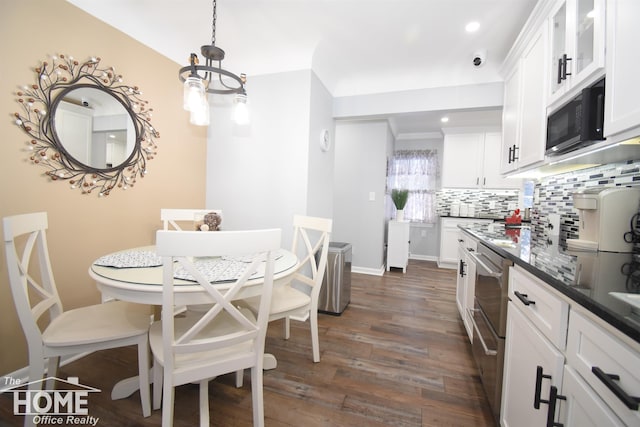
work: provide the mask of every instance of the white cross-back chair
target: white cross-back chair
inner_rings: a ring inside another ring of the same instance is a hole
[[[168,230],[172,229],[177,230],[183,230],[179,223],[194,222],[197,214],[202,214],[210,212],[214,212],[221,216],[222,216],[222,211],[218,209],[174,209],[162,208],[160,215],[164,230]],[[193,228],[189,229],[193,231]]]
[[[19,319],[27,340],[29,359],[29,390],[41,390],[45,369],[45,360],[48,359],[47,377],[56,377],[60,356],[72,355],[112,348],[134,345],[138,347],[140,397],[144,417],[150,416],[151,411],[149,385],[149,358],[148,333],[150,322],[150,311],[148,306],[115,301],[64,311],[56,287],[49,256],[46,234],[48,220],[46,211],[13,216],[3,218],[4,242],[10,286]],[[46,318],[48,313],[48,324],[42,330],[38,324]],[[33,425],[33,418],[27,415],[25,425]]]
[[[332,228],[332,219],[296,215],[293,220],[294,232],[292,247],[292,252],[298,255],[301,259],[297,272],[292,276],[292,280],[284,286],[280,286],[274,289],[270,312],[270,321],[285,318],[284,328],[285,340],[290,338],[290,319],[304,322],[309,320],[311,332],[313,357],[313,362],[319,362],[320,358],[317,313],[318,300],[326,268],[330,235]],[[253,311],[257,310],[259,301],[253,297],[243,300]],[[294,287],[295,283],[299,284]]]
[[[149,331],[151,349],[154,357],[154,409],[159,408],[162,397],[162,426],[169,427],[173,422],[175,387],[184,384],[198,382],[200,387],[200,426],[209,426],[208,381],[220,375],[251,368],[251,380],[254,426],[264,426],[263,387],[263,366],[264,346],[273,286],[274,266],[274,252],[280,248],[281,229],[266,230],[205,232],[161,230],[156,233],[156,251],[163,259],[163,289],[162,320],[153,324]],[[181,270],[179,277],[184,277],[184,271],[188,272],[196,285],[201,287],[209,299],[209,307],[207,311],[188,312],[183,316],[174,316],[175,290],[179,285],[174,286],[174,275]],[[197,266],[198,257],[207,257],[209,261],[221,256],[241,256],[243,261],[236,261],[235,266],[240,268],[235,279],[219,283]],[[234,306],[232,302],[244,293],[251,288],[260,304],[256,315],[248,309]],[[255,273],[263,277],[261,285],[246,284]]]

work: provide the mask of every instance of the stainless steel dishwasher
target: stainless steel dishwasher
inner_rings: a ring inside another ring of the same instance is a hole
[[[320,312],[338,315],[342,313],[350,301],[351,289],[351,274],[352,252],[352,244],[341,242],[330,242],[328,252],[327,264],[319,297],[318,306],[318,311]]]

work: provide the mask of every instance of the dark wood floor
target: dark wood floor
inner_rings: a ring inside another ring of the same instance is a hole
[[[455,272],[437,268],[434,262],[411,261],[406,274],[399,270],[388,272],[382,277],[353,274],[351,303],[342,316],[319,315],[321,363],[312,363],[308,323],[292,322],[292,335],[289,341],[282,340],[282,321],[271,322],[265,350],[277,356],[278,368],[264,373],[265,426],[495,426],[472,358],[469,343],[455,305]],[[160,411],[154,411],[149,418],[142,418],[138,392],[126,400],[110,401],[110,389],[117,380],[137,374],[135,348],[99,352],[61,368],[59,377],[78,376],[81,383],[104,390],[89,396],[89,414],[99,418],[98,426],[156,426],[161,424]],[[250,378],[246,371],[244,388],[236,389],[232,375],[220,377],[210,383],[210,405],[212,426],[252,426]],[[193,426],[198,424],[198,389],[194,384],[177,388],[174,426]],[[12,398],[0,394],[0,425],[20,426],[22,420],[12,415]]]

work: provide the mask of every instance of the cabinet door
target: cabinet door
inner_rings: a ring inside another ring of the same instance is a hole
[[[457,243],[458,230],[457,226],[449,227],[443,226],[441,229],[441,239],[439,259],[438,261],[439,267],[448,268],[456,268],[455,265],[457,261],[458,251],[458,241]]]
[[[604,426],[613,427],[621,427],[625,425],[622,422],[592,389],[589,385],[584,382],[577,372],[568,366],[565,365],[561,395],[565,398],[557,401],[557,408],[556,412],[559,412],[559,421],[563,426],[598,427]]]
[[[535,406],[536,399],[548,400],[551,386],[561,388],[564,360],[563,354],[550,343],[512,302],[508,302],[507,330],[505,341],[505,356],[503,380],[501,418],[501,425],[504,427],[545,426],[548,406],[542,402]],[[543,368],[540,375],[538,372],[539,367]],[[538,388],[539,395],[535,396]]]
[[[521,64],[522,94],[520,113],[520,124],[518,150],[516,154],[518,168],[529,166],[544,160],[544,156],[546,144],[546,90],[547,86],[545,53],[546,49],[547,32],[546,25],[543,25],[529,44],[523,55]]]
[[[504,91],[503,114],[502,121],[503,125],[502,132],[501,172],[506,173],[513,171],[517,169],[517,162],[514,156],[514,152],[519,142],[519,114],[521,107],[520,103],[521,95],[521,88],[520,83],[521,79],[520,70],[520,61],[517,66],[505,77]]]
[[[563,77],[563,72],[564,58],[568,55],[567,48],[567,1],[561,0],[557,5],[551,15],[550,22],[551,60],[549,68],[550,74],[550,100],[554,100],[563,94],[566,87],[566,81]]]
[[[508,179],[503,177],[500,172],[501,166],[501,159],[502,141],[501,134],[496,132],[485,133],[484,145],[483,175],[481,179],[481,184],[483,188],[499,189],[508,188],[520,188],[521,180],[517,179]]]
[[[466,256],[466,250],[464,246],[464,239],[459,236],[458,239],[458,257],[457,268],[456,291],[456,302],[459,313],[463,320],[466,316],[466,289],[467,281],[466,279],[468,272]]]
[[[480,133],[471,133],[467,134],[451,134],[445,135],[442,174],[442,188],[473,188],[479,185],[482,168],[482,164],[477,160],[482,159],[484,134]]]
[[[638,70],[640,66],[640,57],[638,50],[640,39],[640,27],[637,22],[640,15],[640,1],[634,0],[612,0],[607,2],[607,21],[606,30],[607,34],[606,47],[607,56],[606,65],[606,75],[605,118],[604,131],[605,137],[625,131],[640,125],[640,84],[638,84]]]
[[[574,0],[575,4],[574,14],[571,16],[570,29],[571,42],[573,46],[573,57],[571,69],[571,86],[579,86],[587,78],[595,73],[599,73],[605,66],[605,0]]]

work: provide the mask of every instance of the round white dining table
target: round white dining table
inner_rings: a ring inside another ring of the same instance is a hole
[[[116,252],[100,258],[93,262],[89,270],[90,277],[95,280],[96,284],[102,295],[104,300],[113,299],[149,305],[162,306],[162,300],[163,280],[162,265],[128,267],[99,265],[106,258],[131,253],[155,253],[155,246],[146,246]],[[186,280],[175,279],[174,284],[174,301],[177,306],[206,304],[212,301],[208,292],[198,285]],[[274,288],[289,282],[291,275],[295,273],[299,263],[297,256],[289,251],[282,249],[277,252],[274,267]],[[116,400],[127,397],[138,389],[138,378],[129,378],[118,382],[112,391],[112,399]],[[261,292],[261,287],[264,281],[262,276],[258,275],[249,281],[238,293],[238,299],[246,298],[257,295]],[[278,363],[273,355],[264,353],[264,369],[274,369]],[[227,281],[214,284],[222,291],[231,286]]]

